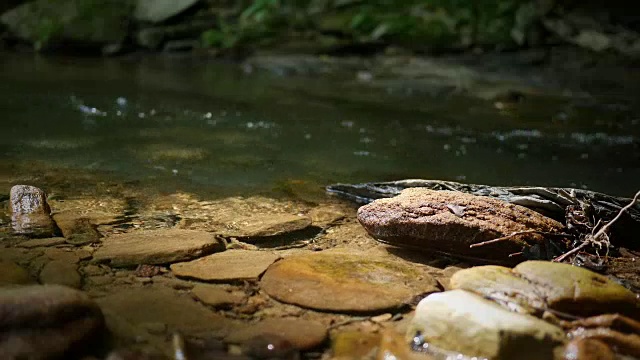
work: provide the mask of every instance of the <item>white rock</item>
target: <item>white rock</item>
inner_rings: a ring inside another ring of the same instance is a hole
[[[465,290],[454,290],[446,292],[431,294],[419,303],[407,334],[408,338],[414,338],[419,331],[425,341],[440,348],[457,352],[470,356],[475,356],[493,359],[553,359],[553,348],[565,341],[564,332],[560,328],[532,316],[511,312],[497,304]]]

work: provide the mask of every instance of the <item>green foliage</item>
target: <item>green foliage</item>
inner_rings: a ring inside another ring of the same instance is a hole
[[[528,27],[537,20],[535,0],[368,0],[254,0],[242,10],[233,26],[207,31],[203,36],[204,45],[226,48],[277,37],[288,31],[308,31],[340,33],[356,42],[379,41],[402,44],[414,48],[453,48],[473,45],[490,46],[522,44]]]

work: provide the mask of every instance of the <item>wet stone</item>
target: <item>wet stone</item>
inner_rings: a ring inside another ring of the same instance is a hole
[[[47,263],[40,272],[39,279],[42,284],[51,284],[64,285],[73,288],[80,288],[81,284],[81,277],[77,270],[77,265],[63,260],[54,260]]]
[[[164,324],[172,331],[183,331],[187,333],[196,333],[205,332],[211,335],[218,334],[222,336],[235,329],[235,321],[227,319],[220,315],[216,314],[194,300],[187,294],[179,294],[169,289],[154,285],[139,288],[127,289],[98,299],[97,301],[105,311],[132,325],[152,323],[156,324],[160,323]]]
[[[0,287],[7,285],[23,284],[27,284],[34,283],[34,281],[26,270],[13,262],[9,261],[0,260]]]
[[[636,318],[640,317],[640,301],[635,294],[621,285],[604,276],[586,269],[567,264],[542,261],[528,261],[520,264],[513,269],[496,266],[481,266],[462,270],[453,275],[451,279],[451,288],[459,288],[477,292],[485,296],[501,299],[508,299],[521,305],[541,309],[548,307],[555,310],[580,316],[587,316],[608,313],[620,313]]]
[[[115,279],[112,276],[108,275],[96,275],[94,276],[90,276],[86,278],[87,283],[94,286],[102,286],[107,285],[113,283]]]
[[[286,258],[272,265],[261,279],[261,287],[270,296],[282,302],[319,310],[342,312],[377,312],[400,307],[409,302],[416,295],[438,291],[437,283],[434,279],[419,268],[385,258],[379,258],[365,252],[350,252],[327,251],[320,253],[314,253]]]
[[[312,220],[313,225],[321,227],[325,227],[333,224],[345,218],[346,216],[345,211],[337,207],[327,206],[321,206],[312,209],[308,212],[307,216]]]
[[[563,360],[613,360],[618,358],[611,348],[600,340],[594,339],[574,339],[567,344],[563,356]]]
[[[75,217],[73,213],[67,212],[53,214],[53,218],[60,229],[67,243],[75,245],[81,245],[99,242],[101,235],[96,229],[96,225],[91,222],[91,219],[82,217],[80,218]]]
[[[408,188],[396,197],[376,200],[359,208],[357,218],[371,236],[383,242],[400,247],[407,247],[427,252],[438,252],[474,261],[513,264],[523,260],[517,256],[510,258],[510,254],[522,252],[522,241],[539,242],[545,240],[539,233],[530,233],[513,236],[508,240],[473,248],[470,245],[510,235],[516,232],[533,230],[550,233],[562,233],[563,225],[526,208],[491,198],[450,191],[436,191],[423,188]]]
[[[16,234],[20,234],[32,237],[50,237],[55,236],[58,230],[50,215],[51,211],[46,199],[46,195],[44,191],[36,187],[27,185],[16,185],[11,188],[10,193],[11,221],[13,230]]]
[[[0,250],[0,260],[12,261],[18,264],[23,265],[28,263],[34,259],[42,254],[42,252],[35,249],[30,250],[19,248],[4,248]]]
[[[150,1],[138,0],[135,5],[134,16],[136,20],[145,22],[158,23],[162,22],[172,17],[177,15],[186,10],[198,2],[197,0],[160,0]]]
[[[65,243],[65,239],[62,237],[55,237],[51,238],[47,238],[27,240],[16,245],[18,247],[25,248],[48,247],[53,246],[60,245]]]
[[[114,235],[104,238],[101,246],[93,255],[93,261],[98,262],[108,262],[111,266],[120,267],[129,267],[141,264],[166,264],[181,261],[185,261],[215,252],[224,250],[224,244],[212,234],[202,231],[171,229],[165,230],[150,230]]]
[[[334,356],[339,359],[359,359],[368,358],[377,351],[377,348],[380,342],[381,336],[379,333],[365,333],[358,331],[343,331],[332,336],[331,341],[332,352]],[[407,342],[403,339],[405,346]]]
[[[85,266],[81,270],[84,275],[88,276],[92,276],[103,275],[109,272],[108,268],[96,265],[90,264]]]
[[[46,248],[44,251],[44,255],[48,257],[49,259],[54,260],[58,260],[73,264],[77,264],[80,260],[80,258],[75,252],[70,249],[54,248]]]
[[[327,336],[327,330],[325,326],[319,323],[308,320],[296,318],[269,318],[254,324],[247,325],[243,328],[238,329],[224,339],[227,343],[248,345],[257,338],[263,338],[268,341],[271,337],[284,340],[297,350],[306,350],[315,348],[324,342]]]
[[[407,333],[407,341],[412,341],[418,335],[428,343],[445,350],[454,351],[470,356],[476,356],[499,360],[504,359],[553,359],[554,348],[564,342],[565,335],[563,330],[533,316],[512,312],[493,302],[475,294],[464,290],[453,290],[440,293],[432,294],[421,300],[417,307]]]
[[[231,292],[214,285],[198,284],[191,291],[192,295],[198,300],[204,304],[217,308],[225,307],[243,302],[245,296],[239,292]]]
[[[273,252],[263,251],[237,250],[227,250],[225,252],[214,254],[189,262],[172,264],[170,268],[177,277],[189,278],[207,281],[224,281],[255,280],[274,262],[280,257]]]
[[[230,236],[239,237],[248,240],[256,240],[259,238],[279,236],[296,232],[306,229],[311,225],[311,219],[305,216],[301,216],[288,214],[265,214],[252,216],[244,219],[235,221],[227,226],[229,228],[221,231],[224,236]]]
[[[72,350],[79,353],[95,349],[94,340],[102,336],[104,325],[103,315],[99,307],[84,293],[67,287],[54,285],[33,285],[4,289],[0,293],[0,357],[4,359],[30,359],[63,358],[66,353]]]

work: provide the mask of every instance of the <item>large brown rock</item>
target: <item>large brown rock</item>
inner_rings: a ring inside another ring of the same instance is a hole
[[[81,353],[85,350],[91,350],[94,345],[93,341],[101,336],[104,329],[104,319],[100,308],[85,293],[67,287],[55,285],[34,285],[9,288],[4,288],[0,293],[0,359],[31,359],[76,358],[69,355]]]
[[[93,258],[95,262],[109,262],[111,266],[120,267],[136,266],[140,264],[165,264],[189,260],[225,249],[224,244],[212,234],[207,232],[191,230],[168,229],[164,230],[138,231],[129,233],[113,235],[103,239],[102,246],[94,253]]]
[[[363,252],[324,251],[324,252],[289,257],[271,265],[261,279],[261,288],[270,296],[280,301],[300,306],[324,311],[345,312],[378,312],[388,309],[400,307],[410,302],[416,295],[439,291],[436,281],[421,268]]]
[[[28,185],[16,185],[11,188],[10,195],[11,216],[12,226],[15,233],[25,235],[32,237],[49,237],[53,236],[58,232],[55,224],[50,215],[51,211],[46,199],[46,195],[44,191],[36,187]]]
[[[543,241],[543,236],[537,233],[528,233],[512,236],[507,240],[472,248],[470,245],[510,235],[514,233],[533,230],[550,233],[561,233],[564,226],[558,222],[526,208],[491,198],[450,191],[437,191],[421,188],[408,188],[395,198],[379,199],[358,209],[358,219],[370,235],[383,242],[402,247],[408,247],[427,252],[438,252],[475,261],[511,264],[523,260],[521,257],[508,257],[523,250],[523,242],[533,243]]]

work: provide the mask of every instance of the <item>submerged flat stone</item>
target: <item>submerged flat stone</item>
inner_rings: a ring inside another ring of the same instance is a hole
[[[452,288],[464,289],[478,293],[491,298],[507,300],[525,307],[532,307],[539,310],[549,308],[555,310],[580,316],[588,316],[606,313],[622,313],[637,319],[640,315],[640,301],[635,294],[621,285],[604,276],[586,269],[567,264],[542,261],[526,261],[512,269],[498,266],[480,266],[458,271],[451,278],[450,284]]]
[[[96,338],[102,335],[104,328],[104,319],[101,311],[97,304],[84,293],[67,287],[55,285],[30,285],[18,287],[6,288],[0,291],[0,358],[5,359],[42,359],[65,358],[63,355],[69,351],[93,350]]]
[[[35,281],[30,277],[28,272],[22,267],[18,265],[11,261],[1,260],[0,258],[0,287],[7,285],[26,284],[34,283]]]
[[[237,250],[227,250],[225,252],[214,254],[191,261],[172,264],[171,269],[177,277],[190,278],[207,281],[224,281],[255,280],[273,263],[280,257],[273,252],[263,251]]]
[[[407,342],[411,341],[418,333],[429,343],[445,350],[455,351],[465,355],[495,359],[520,359],[527,360],[552,359],[554,348],[564,342],[565,334],[561,328],[529,315],[515,313],[493,302],[473,293],[463,290],[453,290],[429,295],[418,304],[407,334]]]
[[[250,239],[265,237],[279,236],[303,230],[310,226],[312,222],[309,217],[289,214],[261,214],[238,220],[228,224],[228,229],[221,230],[221,233],[226,236],[232,236]]]
[[[225,289],[215,285],[205,284],[198,284],[191,290],[191,294],[202,303],[214,307],[224,307],[240,303],[244,300],[245,296],[241,293],[236,291],[232,292],[228,291]]]
[[[51,284],[64,285],[73,288],[80,288],[81,284],[81,277],[77,270],[77,264],[67,262],[63,260],[54,260],[47,263],[40,272],[39,279],[42,284]]]
[[[537,242],[544,240],[543,236],[537,233],[528,233],[512,236],[508,240],[473,248],[469,245],[511,235],[514,233],[532,230],[549,233],[562,233],[563,225],[538,213],[523,207],[492,198],[451,191],[436,191],[423,188],[409,188],[404,190],[396,197],[376,200],[359,208],[357,218],[371,236],[383,242],[400,247],[408,247],[427,252],[437,252],[472,260],[485,262],[516,263],[523,260],[517,257],[512,258],[508,255],[520,252],[524,241]]]
[[[127,289],[108,295],[97,300],[100,305],[109,316],[116,316],[121,320],[136,326],[145,326],[145,324],[163,324],[170,329],[182,331],[186,333],[197,333],[206,332],[211,335],[215,334],[225,335],[235,328],[235,322],[211,311],[191,298],[188,294],[180,294],[175,291],[159,286],[148,286],[143,288]]]
[[[271,265],[261,280],[261,287],[270,296],[280,301],[312,309],[341,312],[373,312],[399,307],[407,303],[416,295],[431,292],[438,291],[436,280],[416,267],[386,258],[380,258],[367,253],[346,253],[334,251],[322,252],[290,257]]]
[[[297,318],[269,318],[254,324],[247,325],[235,331],[225,338],[225,342],[237,344],[251,345],[252,340],[262,337],[267,340],[272,336],[289,342],[292,346],[298,350],[305,350],[312,349],[323,343],[327,336],[328,332],[326,327],[318,322]]]
[[[65,238],[61,237],[52,237],[54,238],[49,238],[35,239],[24,241],[15,246],[25,248],[46,247],[53,246],[63,244],[65,243]]]
[[[140,264],[165,264],[189,260],[215,252],[224,250],[224,244],[212,234],[203,231],[172,229],[162,230],[138,231],[129,233],[113,235],[103,239],[102,246],[92,255],[95,262],[109,262],[111,266],[120,267],[136,266]]]

